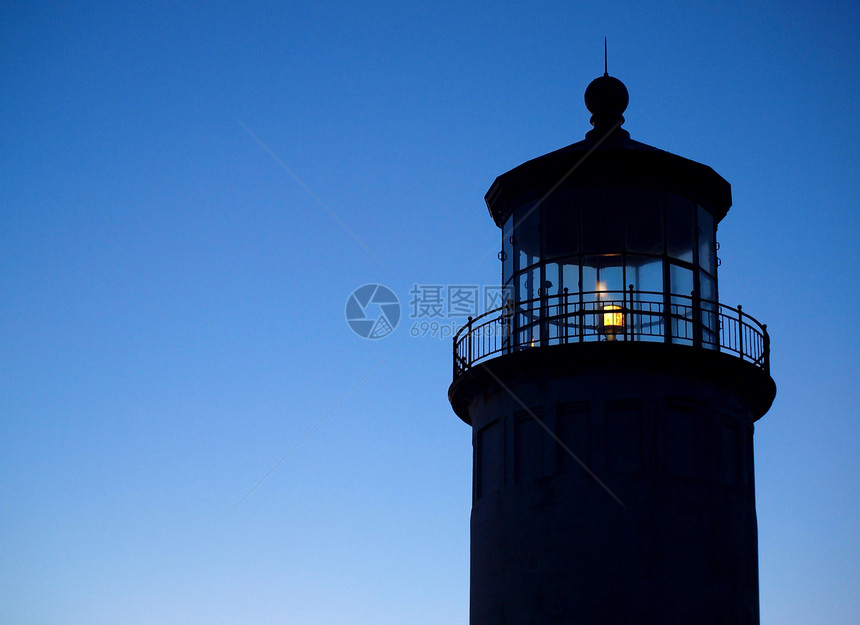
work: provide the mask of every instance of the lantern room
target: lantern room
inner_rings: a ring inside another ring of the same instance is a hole
[[[718,301],[716,228],[731,206],[730,185],[709,167],[632,140],[621,126],[628,99],[626,87],[617,79],[604,74],[589,85],[584,96],[593,127],[584,140],[528,162],[498,177],[485,197],[489,211],[502,233],[502,279],[508,304],[502,319],[504,348],[510,349],[575,341],[659,341],[717,349],[720,344],[720,311]]]

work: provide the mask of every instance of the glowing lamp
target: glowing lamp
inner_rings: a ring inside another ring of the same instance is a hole
[[[603,305],[602,322],[603,332],[611,337],[614,335],[623,331],[623,314],[621,306],[610,304]]]

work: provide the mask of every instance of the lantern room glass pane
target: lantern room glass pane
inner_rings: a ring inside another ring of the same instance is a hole
[[[507,284],[513,279],[514,261],[514,248],[513,244],[514,222],[514,218],[512,214],[505,222],[502,229],[502,262],[503,284]]]
[[[540,258],[540,210],[535,201],[519,208],[515,213],[514,246],[517,253],[518,263],[517,270],[522,270],[538,262]]]
[[[580,275],[579,277],[580,267],[578,264],[566,263],[561,266],[561,275],[560,292],[563,293],[564,289],[568,289],[568,294],[560,299],[562,306],[567,305],[568,313],[578,306],[580,289],[579,285]],[[578,335],[579,331],[579,325],[578,320],[574,317],[568,317],[561,326],[563,335],[569,339]]]
[[[597,290],[605,292],[604,299],[622,299],[625,288],[624,282],[623,267],[619,257],[614,264],[609,264],[599,269],[598,276]]]
[[[694,230],[694,204],[688,200],[679,196],[671,194],[665,194],[665,214],[667,249],[669,255],[674,258],[691,263],[693,262],[693,250],[695,245]]]
[[[715,279],[700,271],[700,296],[702,300],[713,301],[717,301],[716,283]]]
[[[553,194],[542,205],[543,214],[544,258],[549,259],[572,255],[579,253],[580,218],[579,193],[568,192],[563,194]]]
[[[589,187],[582,190],[582,248],[584,253],[593,253],[606,254],[621,253],[623,249],[623,187]]]
[[[560,267],[558,263],[547,263],[545,266],[545,272],[544,281],[542,287],[544,290],[544,295],[551,297],[557,295],[560,291]]]
[[[630,188],[627,193],[625,224],[625,242],[627,251],[661,255],[664,249],[663,236],[662,195],[658,192],[650,189]]]
[[[701,312],[702,346],[708,349],[719,350],[719,329],[718,306],[715,302],[710,302],[706,301],[701,303]]]
[[[700,292],[701,330],[702,345],[707,348],[712,349],[718,349],[718,337],[719,328],[717,283],[715,279],[703,272],[699,272]]]
[[[547,318],[544,327],[547,334],[546,338],[551,344],[555,344],[564,334],[564,305],[563,298],[559,297],[561,280],[560,276],[561,266],[557,263],[547,263],[544,268],[543,294],[542,292],[544,306],[543,315]]]
[[[570,294],[578,293],[580,289],[579,280],[579,265],[577,264],[565,263],[562,268],[561,285],[560,287],[562,291],[566,288]]]
[[[592,301],[621,300],[624,288],[623,257],[619,256],[591,256],[583,258],[582,277],[582,289],[585,301]]]
[[[650,259],[637,268],[637,281],[635,288],[640,291],[658,294],[662,294],[663,290],[663,263],[662,259]]]
[[[581,283],[580,292],[582,301],[587,302],[594,302],[597,298],[597,279],[598,273],[595,259],[589,258],[584,258],[581,270]]]
[[[698,206],[698,213],[699,260],[700,267],[711,275],[716,276],[716,260],[714,218],[704,207]]]
[[[540,282],[540,266],[520,273],[518,280],[518,288],[515,317],[515,325],[518,338],[517,343],[522,346],[529,346],[539,341],[540,326],[539,322],[540,308],[540,302],[535,300],[538,296],[537,292]]]
[[[693,271],[678,265],[671,264],[670,269],[670,286],[672,295],[670,308],[672,343],[692,345],[694,337],[694,313],[692,296],[693,286]]]
[[[517,288],[518,288],[516,298],[517,302],[522,302],[538,297],[538,289],[540,285],[540,267],[534,267],[533,269],[527,270],[519,273]]]
[[[663,309],[664,305],[663,280],[663,259],[646,256],[628,255],[626,262],[626,280],[627,286],[633,285],[632,300],[628,303],[635,314],[631,316],[632,332],[639,340],[654,341],[663,341],[665,332]]]
[[[685,303],[689,302],[692,295],[693,287],[693,272],[689,269],[678,265],[672,264],[670,268],[671,295],[683,296]]]

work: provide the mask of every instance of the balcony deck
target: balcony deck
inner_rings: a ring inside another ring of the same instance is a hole
[[[766,326],[744,312],[740,306],[734,308],[715,301],[697,299],[687,296],[630,289],[626,291],[566,292],[508,304],[475,317],[459,330],[453,339],[454,380],[482,361],[509,354],[548,346],[605,341],[623,342],[628,341],[676,344],[729,354],[753,364],[769,376],[769,338]]]

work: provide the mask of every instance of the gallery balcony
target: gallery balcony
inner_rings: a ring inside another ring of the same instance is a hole
[[[566,292],[518,302],[509,301],[506,305],[472,318],[455,335],[453,343],[453,372],[455,381],[470,369],[485,361],[509,354],[551,346],[603,342],[611,343],[632,342],[666,343],[701,350],[711,350],[731,355],[753,365],[769,375],[769,338],[766,326],[744,312],[741,307],[731,307],[717,302],[679,295],[629,289],[625,291]]]

